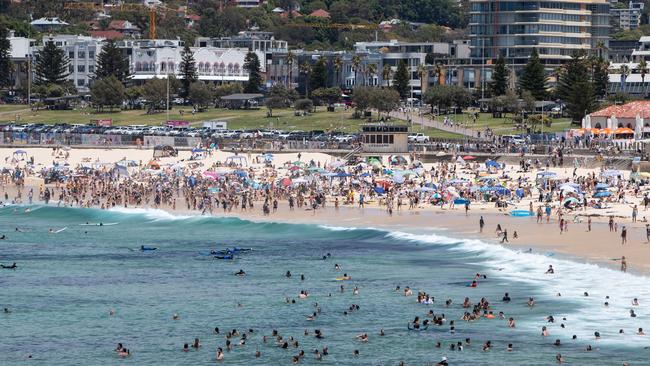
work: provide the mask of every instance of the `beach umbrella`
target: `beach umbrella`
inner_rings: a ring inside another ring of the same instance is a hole
[[[611,196],[611,192],[607,191],[598,191],[600,192],[596,192],[593,196],[595,198],[602,198]]]
[[[438,199],[442,197],[440,193],[435,193],[431,196],[433,197],[431,198]]]
[[[282,186],[286,187],[292,184],[292,180],[289,178],[285,178],[287,177],[283,178],[280,182]]]
[[[466,160],[474,160],[477,158],[474,156],[468,155],[466,156],[465,156],[461,159]]]
[[[614,133],[612,134],[619,135],[633,135],[635,131],[629,128],[618,128],[612,132]]]
[[[382,195],[380,194],[385,194],[385,189],[381,187],[375,187],[374,190],[376,193]]]
[[[293,184],[297,184],[308,183],[308,181],[306,179],[302,178],[297,178],[292,181]]]
[[[393,177],[393,181],[396,183],[400,183],[398,184],[404,183],[405,179],[406,178],[402,175],[396,175]]]
[[[606,183],[601,183],[603,182],[596,184],[595,189],[600,190],[604,189],[608,189],[609,187],[610,186]]]

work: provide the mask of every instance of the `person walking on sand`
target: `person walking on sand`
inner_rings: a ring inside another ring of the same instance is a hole
[[[591,232],[591,227],[592,221],[591,216],[588,217],[587,226],[588,226],[587,231],[590,232]]]
[[[507,229],[504,229],[502,238],[501,243],[507,242],[508,243],[509,243],[508,238],[508,234]]]
[[[633,223],[637,221],[638,209],[637,205],[635,204],[632,208],[632,221]]]
[[[646,243],[650,243],[650,224],[646,224]]]
[[[627,230],[625,226],[622,226],[621,233],[621,243],[622,245],[626,244],[627,240]]]
[[[479,225],[480,233],[484,232],[483,231],[484,225],[485,227],[485,222],[483,216],[481,216],[479,221]],[[647,224],[646,226],[648,226]]]
[[[622,256],[621,259],[621,270],[622,272],[626,272],[627,268],[626,256]]]

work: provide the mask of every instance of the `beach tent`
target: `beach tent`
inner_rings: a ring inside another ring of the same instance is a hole
[[[153,158],[168,157],[174,157],[178,156],[178,152],[173,146],[167,145],[155,145],[154,148],[153,154]]]
[[[486,160],[485,164],[487,168],[493,168],[500,169],[501,167],[501,165],[497,162],[493,160],[487,159],[489,160]]]
[[[404,165],[408,164],[408,163],[407,159],[400,155],[392,155],[390,156],[389,157],[389,161],[390,165]]]
[[[611,196],[611,192],[607,191],[598,191],[592,196],[595,198],[602,198]]]
[[[386,193],[385,189],[381,187],[375,187],[374,190],[377,194],[381,195]]]
[[[234,155],[226,158],[225,164],[227,165],[246,166],[248,165],[246,157],[239,155]]]
[[[606,170],[601,173],[601,176],[606,177],[616,177],[622,174],[617,170]]]
[[[603,182],[596,184],[595,189],[598,190],[608,189],[609,187],[610,186],[606,183],[601,183]]]

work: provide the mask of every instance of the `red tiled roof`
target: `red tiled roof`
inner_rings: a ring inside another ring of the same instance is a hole
[[[100,38],[113,39],[122,39],[124,36],[121,32],[113,30],[108,30],[104,31],[91,31],[90,33],[92,37]]]
[[[303,16],[302,15],[302,14],[295,10],[292,10],[291,13],[294,18]],[[285,12],[280,13],[280,17],[284,18],[288,18],[289,17],[289,13],[287,11],[283,11]]]
[[[330,13],[325,10],[321,9],[318,9],[314,11],[308,16],[323,18],[330,18]]]
[[[650,101],[632,101],[634,102],[627,103],[623,105],[613,105],[592,113],[589,115],[592,117],[610,117],[614,115],[618,118],[635,118],[637,114],[642,118],[646,118],[650,117]]]
[[[112,20],[114,21],[110,21],[108,28],[109,29],[119,30],[124,28],[125,21],[123,20]]]

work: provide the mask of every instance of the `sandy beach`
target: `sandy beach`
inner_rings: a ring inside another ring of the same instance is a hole
[[[612,202],[607,209],[579,209],[569,214],[567,231],[560,232],[557,215],[551,215],[549,222],[537,223],[535,217],[513,217],[507,214],[513,209],[528,210],[531,202],[537,208],[537,201],[528,196],[504,209],[495,208],[493,203],[472,202],[467,215],[463,206],[451,208],[420,204],[418,208],[395,210],[391,216],[386,211],[386,207],[375,201],[367,201],[362,209],[355,205],[343,205],[336,211],[330,198],[325,209],[307,210],[303,213],[289,210],[285,201],[281,202],[276,212],[266,217],[259,209],[249,211],[234,210],[229,212],[215,211],[214,216],[233,216],[255,221],[272,221],[292,223],[307,223],[346,227],[375,228],[410,232],[425,229],[445,229],[450,237],[476,238],[498,245],[514,246],[524,250],[531,248],[536,252],[563,254],[578,260],[614,268],[620,268],[619,260],[623,255],[627,258],[629,271],[650,274],[650,244],[646,243],[645,214],[640,193],[638,198],[627,198],[625,203]],[[37,168],[65,162],[71,166],[102,164],[108,167],[121,160],[130,160],[144,167],[152,158],[152,149],[71,149],[54,156],[51,148],[26,148],[27,156],[33,159]],[[161,167],[192,164],[193,170],[201,173],[218,161],[223,161],[234,153],[215,150],[202,160],[190,160],[192,153],[188,151],[179,151],[178,157],[168,157],[157,160]],[[290,154],[274,154],[274,166],[280,167],[286,163],[300,160],[305,162],[312,161],[325,165],[337,161],[335,157],[320,153]],[[517,166],[507,166],[504,170],[513,181],[522,176],[533,180],[537,171],[521,172]],[[259,156],[248,153],[243,153],[252,169],[259,170],[269,169],[259,163]],[[37,190],[43,187],[43,180],[33,176],[26,179],[26,190],[33,188]],[[510,233],[508,243],[502,243],[495,230],[498,224]],[[573,168],[548,168],[560,177],[570,178]],[[157,207],[178,215],[196,214],[183,209],[180,203],[177,210],[163,206]],[[17,149],[2,148],[0,155],[8,163]],[[620,228],[624,225],[628,228],[628,243],[621,245]],[[575,174],[582,175],[596,173],[601,169],[577,168]],[[633,204],[639,205],[639,221],[633,223],[631,217]],[[614,216],[618,231],[610,231],[607,224],[608,216]],[[12,186],[4,184],[2,189],[11,196],[15,194]],[[479,234],[479,217],[484,216],[485,229]],[[587,232],[587,218],[592,215],[592,232]],[[460,172],[459,177],[471,178],[471,171]],[[512,238],[515,230],[519,238]],[[425,164],[427,170],[434,164]],[[24,160],[16,165],[26,164]]]

